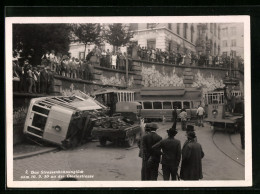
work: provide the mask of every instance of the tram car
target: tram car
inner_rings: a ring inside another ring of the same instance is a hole
[[[94,94],[96,100],[108,107],[109,107],[109,116],[112,116],[116,114],[119,114],[132,120],[136,121],[136,119],[141,116],[140,115],[141,104],[135,101],[135,95],[133,90],[125,90],[109,88],[105,88],[105,89],[98,90],[93,93],[93,96]]]
[[[26,136],[34,141],[43,142],[48,142],[59,146],[63,148],[75,147],[77,145],[86,141],[91,135],[91,131],[96,121],[99,120],[105,116],[103,112],[106,108],[105,106],[90,97],[86,99],[78,96],[55,96],[51,97],[45,97],[35,98],[31,99],[27,114],[23,132]]]
[[[135,100],[141,104],[141,117],[147,121],[158,120],[166,119],[164,120],[172,120],[172,114],[174,107],[177,107],[177,112],[179,115],[181,109],[185,109],[187,113],[189,120],[197,117],[196,112],[198,107],[201,103],[201,88],[195,88],[173,87],[150,87],[148,88],[142,88],[135,91]]]
[[[224,90],[219,90],[221,91],[212,91],[205,94],[205,102],[207,113],[207,117],[205,121],[210,123],[211,127],[214,131],[219,130],[220,130],[232,133],[237,131],[238,120],[242,118],[244,114],[244,105],[242,97],[242,92],[240,91],[231,91],[230,96],[228,99],[227,95]]]

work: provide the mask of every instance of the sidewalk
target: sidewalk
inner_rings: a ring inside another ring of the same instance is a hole
[[[52,146],[41,146],[36,144],[32,142],[33,143],[27,142],[23,142],[25,143],[15,145],[13,148],[13,158],[14,160],[29,157],[34,156],[36,155],[45,153],[53,151],[58,150],[58,147]]]

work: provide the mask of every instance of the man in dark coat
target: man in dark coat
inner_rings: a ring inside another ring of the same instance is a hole
[[[158,149],[156,148],[162,149],[162,161],[161,161],[163,173],[163,179],[165,180],[169,180],[171,175],[171,180],[176,180],[176,178],[177,172],[181,157],[181,144],[179,140],[174,138],[174,136],[178,133],[175,128],[170,128],[172,129],[167,130],[168,136],[168,138],[161,141],[156,144],[151,148],[156,149]]]
[[[180,174],[180,178],[184,180],[198,180],[203,178],[202,171],[202,164],[201,160],[204,156],[204,153],[200,144],[195,141],[196,135],[194,131],[191,131],[187,133],[187,139],[188,139],[184,144],[182,151],[182,161]]]
[[[174,105],[174,109],[172,113],[173,119],[173,123],[172,128],[175,129],[176,129],[177,119],[178,115],[177,111],[177,107],[175,106]]]
[[[142,163],[141,176],[141,180],[147,180],[146,176],[147,172],[146,174],[147,170],[147,162],[143,156],[143,139],[142,137],[150,132],[150,124],[146,124],[143,132],[142,135],[141,139],[136,143],[138,143],[139,151],[139,157],[142,158]]]
[[[162,137],[157,134],[156,131],[158,129],[158,125],[154,123],[149,123],[151,124],[145,124],[150,128],[151,132],[143,136],[141,142],[142,140],[143,152],[143,159],[147,166],[145,174],[146,176],[146,180],[157,180],[158,175],[158,171],[160,160],[160,156],[161,154],[160,149],[152,149],[152,146],[159,142],[162,138]]]

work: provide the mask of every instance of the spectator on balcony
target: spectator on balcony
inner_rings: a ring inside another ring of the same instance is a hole
[[[156,52],[154,48],[152,48],[151,51],[151,61],[154,62],[156,61]]]
[[[152,53],[151,48],[148,48],[146,54],[147,52],[147,60],[150,61],[151,61],[151,55]]]
[[[110,63],[111,64],[110,60],[111,62],[111,51],[110,53],[109,49],[107,49],[106,56],[106,67],[110,68],[111,67]]]
[[[40,72],[40,83],[41,93],[46,93],[47,89],[48,75],[47,69],[46,68],[48,67],[42,66],[42,70]]]
[[[75,79],[79,78],[80,63],[80,62],[78,58],[75,58],[74,65],[75,63],[74,69],[74,73],[73,71],[74,75],[74,78],[77,78]]]
[[[213,65],[213,60],[211,55],[209,55],[208,58],[208,67],[212,67]]]
[[[56,66],[56,73],[59,75],[61,75],[61,66],[62,58],[62,54],[58,52],[56,58],[56,63],[57,61]]]
[[[42,65],[47,66],[49,65],[50,59],[50,55],[49,51],[46,51],[45,55],[44,53],[43,56],[41,58],[42,61],[41,62]]]
[[[108,66],[106,64],[106,52],[104,48],[101,53],[100,66],[104,67]]]
[[[57,59],[56,61],[55,51],[53,50],[51,50],[51,53],[49,55],[50,65],[51,71],[56,72],[56,67]]]
[[[37,93],[40,93],[40,75],[39,66],[36,67],[38,68],[34,67],[33,70],[34,77],[35,87],[37,89],[35,89]]]
[[[128,61],[128,70],[131,71],[132,71],[132,62],[133,64],[132,60],[132,56],[129,52],[128,54],[128,59],[127,57]]]
[[[27,76],[26,77],[26,83],[28,84],[28,88],[27,92],[29,93],[33,93],[32,92],[34,80],[32,69],[32,66],[30,65],[29,64],[26,72]],[[36,92],[35,90],[34,92]]]
[[[88,62],[93,55],[94,57],[94,50],[89,51],[91,50],[89,49],[88,48],[88,53],[86,57],[86,59]]]
[[[112,69],[116,69],[117,63],[117,56],[115,52],[113,52],[111,59],[111,63]]]
[[[68,75],[68,71],[67,73],[69,66],[68,62],[69,64],[68,57],[69,56],[65,55],[62,57],[61,68],[61,72],[62,76],[66,76],[67,78]]]
[[[123,57],[122,53],[121,53],[117,56],[118,60],[118,69],[123,70],[125,69],[124,59],[124,55]]]
[[[138,45],[137,50],[137,55],[139,60],[143,58],[141,58],[142,54],[142,47],[141,49],[140,45]]]
[[[50,67],[48,67],[46,68],[47,72],[47,92],[46,90],[47,94],[51,94],[54,80],[53,72],[51,71]]]

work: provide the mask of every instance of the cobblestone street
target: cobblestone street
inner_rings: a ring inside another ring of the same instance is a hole
[[[14,181],[36,181],[56,181],[61,179],[63,174],[64,176],[70,174],[72,177],[76,175],[78,180],[97,180],[101,181],[112,180],[116,180],[120,181],[127,180],[140,180],[141,159],[138,156],[139,149],[136,145],[130,149],[109,144],[105,147],[99,146],[99,141],[93,141],[82,146],[71,150],[65,150],[57,152],[53,152],[27,158],[16,160],[14,160]],[[203,180],[244,180],[244,151],[240,147],[239,134],[230,134],[232,135],[217,131],[213,138],[213,132],[207,124],[204,128],[195,127],[198,141],[201,143],[205,156],[202,161],[203,169]],[[160,129],[156,132],[164,138],[167,136],[166,130],[170,128],[171,124],[170,122],[163,124],[159,123]],[[185,140],[185,132],[179,130],[178,134],[175,137],[181,141],[182,147]],[[48,172],[59,171],[71,171],[69,172],[54,174],[48,174]],[[162,180],[162,176],[159,174],[158,180]],[[180,129],[180,125],[176,127]]]

